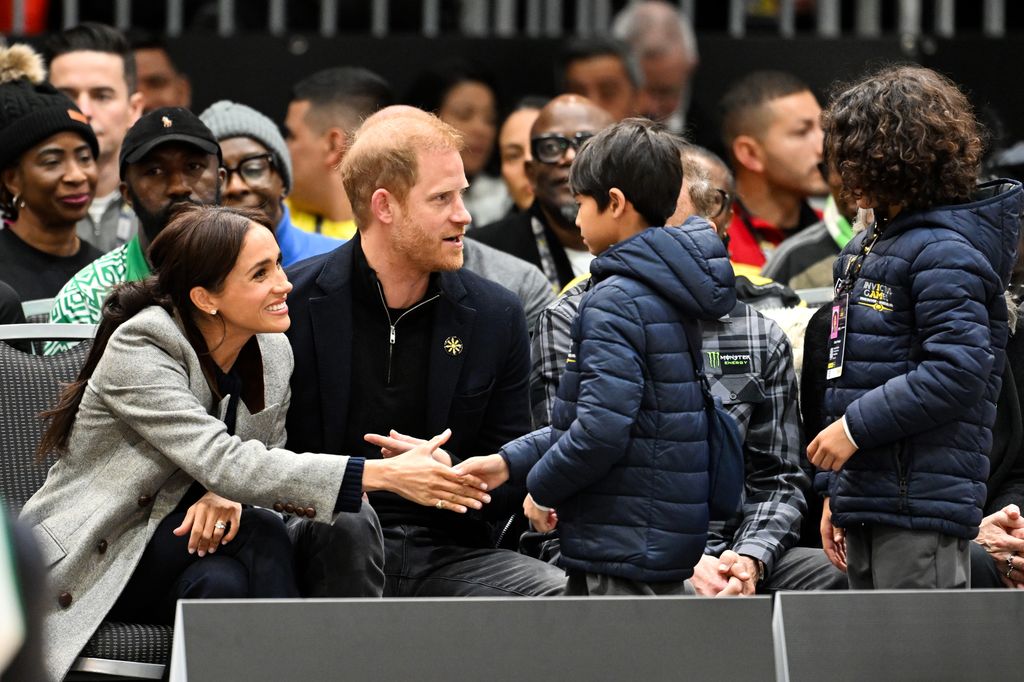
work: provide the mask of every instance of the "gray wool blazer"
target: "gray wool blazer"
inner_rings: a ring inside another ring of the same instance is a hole
[[[216,404],[197,357],[175,320],[162,307],[148,307],[115,331],[85,391],[70,438],[68,451],[51,469],[42,488],[26,503],[20,517],[31,526],[50,574],[52,594],[44,623],[44,648],[49,678],[60,680],[122,592],[159,522],[177,506],[194,480],[228,499],[269,508],[278,502],[318,509],[315,521],[330,522],[348,460],[345,456],[306,453],[298,455],[283,449],[293,358],[289,343],[282,333],[257,336],[263,367],[265,409],[252,415],[239,401],[235,436],[229,436],[221,419],[228,397]]]

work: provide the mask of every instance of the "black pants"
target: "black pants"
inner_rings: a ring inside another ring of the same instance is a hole
[[[297,580],[301,596],[305,598],[370,598],[381,597],[384,587],[384,556],[379,519],[371,505],[364,501],[359,512],[344,512],[336,514],[330,524],[315,522],[309,519],[293,517],[287,521],[286,526],[293,545]]]
[[[1002,589],[1006,587],[1001,579],[1000,570],[1005,571],[1007,562],[1003,561],[997,564],[983,547],[975,542],[970,542],[971,575],[971,589]]]
[[[386,579],[384,597],[529,596],[557,596],[563,593],[566,580],[564,571],[541,561],[509,550],[458,546],[453,539],[424,527],[408,525],[392,525],[383,528]]]
[[[248,598],[289,598],[298,596],[290,541],[283,521],[279,515],[265,509],[247,508],[242,511],[239,533],[232,541],[217,548],[217,552],[201,558],[196,554],[189,554],[187,548],[189,535],[177,537],[171,532],[184,520],[185,512],[175,512],[166,517],[158,526],[131,578],[106,619],[113,621],[156,624],[173,624],[177,599]]]

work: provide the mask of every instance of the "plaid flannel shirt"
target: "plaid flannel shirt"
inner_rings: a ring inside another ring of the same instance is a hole
[[[717,556],[729,549],[764,562],[766,576],[770,574],[776,560],[797,542],[810,483],[800,464],[802,441],[798,410],[797,387],[790,343],[779,325],[739,301],[728,317],[703,323],[703,361],[713,394],[721,398],[724,406],[736,420],[743,438],[746,467],[746,483],[740,512],[726,522],[711,522],[705,553]],[[570,328],[582,298],[591,285],[590,279],[573,286],[541,313],[533,340],[531,380],[534,429],[550,423],[550,411],[571,345]]]

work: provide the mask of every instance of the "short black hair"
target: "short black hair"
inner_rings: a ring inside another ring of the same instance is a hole
[[[180,69],[168,48],[167,43],[161,36],[148,30],[136,28],[133,28],[126,32],[126,37],[130,46],[133,51],[149,49],[154,50],[159,50],[164,52],[173,70],[180,73]]]
[[[642,85],[642,76],[638,65],[630,52],[623,43],[611,39],[601,38],[571,39],[562,50],[560,63],[561,71],[561,81],[564,87],[565,74],[571,64],[575,62],[603,56],[610,56],[618,58],[622,62],[625,71],[633,87],[638,88]]]
[[[368,117],[380,109],[393,104],[394,94],[388,82],[368,69],[356,67],[333,67],[316,72],[295,84],[291,93],[291,101],[309,101],[311,106],[306,120],[323,130],[333,125],[351,130],[356,128]]]
[[[126,36],[120,30],[105,24],[90,22],[84,22],[53,35],[44,43],[44,55],[48,65],[52,65],[54,59],[65,54],[82,51],[92,51],[113,54],[122,58],[124,75],[129,96],[137,91],[137,75],[134,54]]]
[[[740,135],[754,133],[755,122],[752,114],[757,113],[764,105],[773,100],[811,90],[808,84],[791,73],[781,71],[763,70],[749,73],[731,85],[719,102],[719,107],[722,125],[721,130],[722,140],[725,148],[731,151],[732,142]]]
[[[572,193],[593,198],[599,210],[604,211],[610,203],[609,190],[617,187],[650,226],[662,226],[675,211],[683,177],[678,138],[662,125],[643,118],[627,118],[603,130],[586,142],[571,165],[569,183]]]

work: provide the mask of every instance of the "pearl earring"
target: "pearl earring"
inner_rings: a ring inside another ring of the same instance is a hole
[[[213,316],[217,315],[217,309],[215,308],[210,311],[210,315]]]

